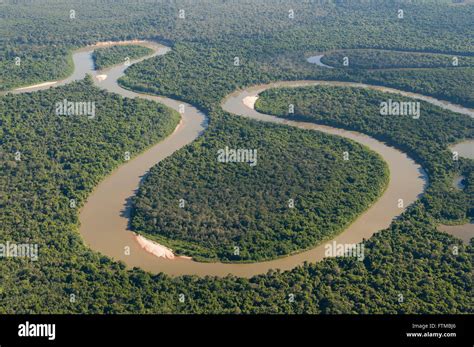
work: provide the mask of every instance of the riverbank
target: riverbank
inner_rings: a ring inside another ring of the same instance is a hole
[[[162,103],[178,111],[184,106],[185,111],[182,115],[182,126],[176,129],[169,137],[120,167],[97,186],[95,190],[89,197],[80,215],[80,232],[86,243],[93,249],[114,259],[123,261],[129,267],[138,267],[154,273],[164,272],[174,276],[186,274],[224,276],[230,273],[236,276],[245,277],[266,273],[270,269],[288,270],[306,262],[315,262],[324,258],[324,243],[307,251],[274,260],[258,263],[235,264],[223,263],[201,263],[189,259],[175,257],[171,259],[161,258],[143,249],[132,232],[128,228],[130,213],[130,198],[134,195],[139,184],[150,168],[179,149],[196,139],[207,127],[207,116],[188,104],[168,98],[138,93],[123,88],[118,85],[117,81],[124,73],[126,66],[116,66],[107,71],[107,79],[94,78],[94,83],[105,90],[131,98],[138,97]],[[302,122],[292,122],[275,117],[260,114],[253,109],[259,93],[266,89],[296,83],[300,86],[318,83],[328,85],[346,85],[380,90],[418,98],[457,112],[457,106],[433,98],[389,88],[356,83],[320,81],[275,82],[270,85],[252,87],[233,93],[224,100],[222,105],[225,110],[240,116],[291,126],[321,131],[348,138],[363,144],[376,152],[383,157],[390,169],[391,178],[387,189],[380,199],[343,232],[328,242],[349,243],[358,243],[390,225],[391,221],[404,211],[395,206],[398,198],[403,197],[406,206],[415,201],[422,192],[426,183],[421,167],[403,153],[374,139],[359,133]],[[88,73],[96,74],[91,65],[90,55],[92,51],[88,49],[74,54],[79,66],[89,67]],[[169,48],[155,44],[155,54],[130,63],[135,63],[147,58],[168,52]]]

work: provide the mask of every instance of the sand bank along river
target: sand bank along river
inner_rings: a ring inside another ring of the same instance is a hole
[[[75,68],[73,75],[62,81],[58,81],[54,85],[62,85],[84,77],[86,73],[92,74],[96,85],[111,92],[117,93],[125,97],[138,97],[159,102],[179,111],[180,105],[184,105],[181,122],[172,134],[165,139],[121,166],[99,184],[88,198],[80,213],[80,232],[86,244],[94,250],[123,262],[129,267],[138,267],[154,273],[163,272],[172,275],[192,274],[202,276],[209,275],[224,276],[228,274],[245,277],[264,273],[271,269],[288,270],[306,262],[315,262],[324,258],[324,243],[304,252],[265,262],[245,264],[213,263],[200,263],[185,257],[176,257],[170,249],[136,235],[127,228],[130,214],[130,199],[136,192],[142,178],[156,164],[195,139],[205,130],[207,123],[206,115],[188,104],[164,97],[153,96],[137,93],[123,89],[117,83],[118,78],[122,76],[127,66],[119,65],[98,72],[94,71],[91,55],[94,48],[114,44],[109,42],[86,47],[73,53]],[[276,83],[252,87],[229,95],[222,103],[223,109],[240,116],[305,129],[317,130],[351,139],[368,147],[382,156],[388,165],[390,172],[390,181],[384,194],[348,228],[329,242],[346,243],[357,243],[372,236],[376,232],[389,226],[392,220],[402,213],[405,209],[397,207],[399,199],[403,199],[405,208],[417,199],[424,189],[426,178],[421,167],[405,154],[370,137],[359,133],[310,123],[290,121],[257,112],[252,108],[259,93],[269,88],[284,86],[292,87],[318,84],[367,88],[414,97],[457,112],[473,115],[474,111],[421,95],[388,88],[355,83],[316,81],[297,81]],[[171,49],[155,43],[142,41],[141,44],[154,49],[154,54],[131,62],[132,64],[157,55],[165,54]],[[16,90],[15,93],[45,89],[51,85],[43,85],[28,89]]]
[[[322,67],[331,69],[334,67],[325,64],[321,62],[321,59],[325,56],[323,55],[314,55],[316,56],[311,56],[307,58],[307,61],[312,64],[315,64]]]

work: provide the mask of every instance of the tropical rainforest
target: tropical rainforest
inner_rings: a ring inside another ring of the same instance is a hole
[[[92,56],[96,70],[100,70],[120,63],[125,64],[130,61],[150,54],[154,51],[149,48],[138,45],[120,45],[117,46],[101,48],[94,50]]]
[[[243,122],[233,119],[229,119],[206,134],[204,142],[154,168],[146,179],[134,200],[133,229],[149,236],[159,236],[159,242],[198,260],[249,261],[261,261],[285,255],[309,248],[343,230],[363,211],[373,203],[384,189],[388,179],[388,171],[377,155],[366,150],[359,144],[337,137],[318,132],[284,128],[280,126],[262,126],[255,122]],[[249,163],[225,163],[218,161],[218,151],[226,148],[256,150],[256,166]],[[349,152],[352,160],[344,162],[343,153]],[[178,203],[182,198],[186,202],[183,207]],[[238,254],[233,254],[236,246],[239,250]]]
[[[430,178],[430,187],[422,198],[427,210],[436,220],[445,221],[474,219],[472,208],[474,201],[473,190],[459,191],[452,187],[453,176],[461,173],[469,176],[474,167],[471,160],[463,160],[461,164],[454,160],[448,146],[474,136],[474,121],[471,117],[451,112],[425,102],[420,103],[420,117],[390,115],[386,116],[380,114],[380,102],[390,99],[394,102],[407,102],[409,98],[398,97],[394,95],[366,89],[357,88],[317,86],[316,87],[275,89],[264,91],[256,103],[256,109],[262,112],[289,118],[293,118],[341,127],[362,132],[393,145],[401,149],[420,162]],[[288,104],[294,104],[294,113],[288,114]],[[350,108],[344,107],[351,104]]]
[[[404,150],[426,169],[429,181],[426,193],[386,229],[366,240],[364,261],[348,257],[333,258],[281,272],[277,270],[250,278],[155,275],[117,262],[86,247],[78,232],[78,210],[99,180],[123,162],[123,151],[136,155],[174,130],[180,115],[154,102],[120,97],[97,89],[87,80],[35,93],[0,96],[0,219],[0,243],[33,241],[41,245],[38,262],[17,258],[0,258],[0,313],[351,313],[473,313],[473,270],[474,240],[467,244],[436,229],[439,223],[462,223],[473,217],[473,162],[467,159],[452,160],[447,145],[472,136],[472,119],[422,103],[420,119],[381,118],[377,102],[388,97],[373,91],[321,87],[268,91],[257,104],[260,109],[285,118],[289,99],[297,106],[294,117],[364,132]],[[244,197],[251,188],[288,185],[281,196],[265,197],[272,204],[300,191],[302,199],[312,199],[297,181],[295,176],[280,177],[285,168],[298,162],[305,176],[314,168],[304,155],[320,155],[318,162],[340,173],[331,183],[352,177],[362,187],[372,184],[365,193],[352,197],[341,195],[337,199],[350,198],[361,212],[384,185],[383,178],[367,176],[367,168],[350,168],[349,172],[333,165],[340,148],[351,145],[361,160],[379,171],[385,169],[379,158],[351,142],[236,117],[221,110],[221,99],[237,88],[279,80],[314,79],[351,81],[383,85],[428,95],[469,107],[474,107],[474,70],[471,66],[441,67],[428,56],[430,68],[407,70],[371,70],[364,67],[325,69],[306,62],[307,53],[347,49],[372,49],[425,52],[451,55],[472,56],[474,5],[453,5],[451,1],[295,1],[289,9],[287,1],[271,0],[233,1],[196,0],[143,2],[51,1],[11,1],[0,4],[0,87],[3,92],[29,84],[66,77],[72,71],[71,51],[97,41],[153,39],[171,46],[171,53],[130,66],[120,83],[127,88],[171,97],[194,104],[209,115],[210,123],[202,137],[153,168],[136,197],[135,227],[151,235],[147,217],[171,218],[171,207],[163,215],[151,202],[171,201],[176,195],[190,190],[179,176],[197,180],[199,191],[190,200],[215,202],[216,188],[228,186],[226,174],[249,174],[251,169],[242,165],[215,165],[215,150],[225,144],[258,149],[262,166],[253,172],[239,194]],[[192,243],[195,254],[205,258],[229,259],[221,246],[210,241],[213,233],[174,235],[182,251]],[[55,102],[65,100],[95,100],[96,118],[53,116]],[[301,243],[288,242],[283,250],[257,242],[259,260],[305,247],[316,240],[307,234]],[[460,172],[465,178],[465,190],[453,190],[450,180]],[[265,161],[272,145],[288,163]],[[213,182],[197,175],[191,163],[203,165],[201,173],[212,173]],[[344,216],[338,221],[327,221],[336,231],[353,217]],[[164,187],[160,179],[163,171],[177,186]],[[263,226],[273,226],[279,222],[264,214]],[[278,170],[274,178],[263,175],[263,168]],[[257,224],[254,214],[239,223]],[[221,237],[228,245],[235,241],[233,234]],[[224,210],[231,217],[246,211]],[[404,8],[404,19],[397,19],[398,8]],[[167,195],[148,197],[164,188]],[[216,225],[224,223],[216,210]],[[307,178],[316,187],[318,176]],[[77,201],[77,208],[70,208],[70,199]],[[211,208],[199,205],[200,212]],[[256,254],[244,255],[246,261]]]
[[[391,51],[377,50],[340,50],[326,53],[322,58],[321,61],[329,66],[341,68],[347,66],[348,68],[367,69],[412,68],[468,67],[474,66],[474,57],[468,56],[463,56],[429,53]],[[347,58],[347,64],[344,66],[344,58]]]

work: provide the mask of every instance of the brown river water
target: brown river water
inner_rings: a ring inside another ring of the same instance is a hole
[[[80,213],[80,232],[85,242],[90,248],[114,259],[122,261],[129,267],[138,267],[153,273],[164,273],[174,276],[180,275],[223,276],[230,274],[241,277],[248,277],[265,273],[271,269],[289,270],[306,262],[312,263],[325,258],[325,245],[334,241],[341,244],[357,243],[369,238],[378,231],[385,228],[423,193],[427,180],[422,168],[404,153],[364,134],[310,123],[290,121],[256,112],[252,106],[259,93],[269,88],[306,86],[318,84],[367,88],[414,97],[453,111],[474,116],[474,110],[468,109],[429,97],[388,88],[355,83],[320,81],[305,81],[281,82],[257,86],[234,92],[223,100],[222,105],[223,109],[237,115],[262,121],[320,131],[350,139],[368,147],[383,157],[390,170],[390,181],[386,190],[380,198],[347,228],[333,239],[302,252],[273,260],[256,263],[237,264],[233,263],[204,263],[178,257],[171,259],[160,258],[142,249],[135,238],[135,234],[128,229],[130,210],[129,200],[136,192],[142,179],[152,167],[201,135],[207,126],[207,116],[192,106],[169,98],[142,94],[126,90],[120,87],[117,82],[127,67],[122,64],[98,72],[94,71],[91,54],[94,49],[105,44],[99,44],[74,51],[73,58],[75,69],[73,75],[66,79],[53,84],[15,90],[14,93],[29,92],[65,84],[84,77],[88,73],[92,74],[96,85],[108,91],[127,97],[139,97],[159,102],[179,111],[180,105],[184,105],[181,122],[171,135],[121,166],[104,179],[89,196]],[[166,54],[170,48],[151,42],[141,42],[141,44],[154,49],[155,54],[130,62],[133,64],[153,56]],[[404,208],[398,207],[399,199],[403,199]]]
[[[456,152],[462,157],[472,159],[474,160],[474,140],[468,140],[461,142],[451,147],[452,152]]]

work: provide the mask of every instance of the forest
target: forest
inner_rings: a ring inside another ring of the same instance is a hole
[[[368,49],[366,50],[339,50],[325,53],[321,60],[323,63],[333,67],[343,68],[345,67],[353,69],[368,69],[419,68],[425,68],[474,67],[474,57],[470,56],[463,56],[440,54],[424,52],[406,52],[382,50],[374,50]],[[344,60],[347,56],[347,64],[344,66]]]
[[[127,99],[100,91],[88,80],[41,92],[0,96],[0,240],[30,241],[40,243],[40,256],[37,262],[9,258],[0,260],[0,313],[144,313],[319,314],[416,313],[473,314],[473,272],[474,240],[468,245],[436,229],[438,222],[460,222],[473,217],[473,161],[462,159],[453,164],[447,145],[472,136],[472,120],[423,103],[419,122],[380,118],[374,107],[383,95],[362,90],[310,89],[267,92],[257,106],[282,117],[286,97],[298,104],[298,115],[308,120],[357,129],[397,146],[415,158],[430,173],[427,193],[387,228],[365,241],[365,256],[362,262],[349,258],[336,258],[302,266],[286,272],[274,271],[248,279],[229,276],[222,278],[187,276],[173,278],[165,274],[154,275],[138,269],[127,269],[124,265],[89,249],[78,234],[78,210],[68,207],[71,197],[81,204],[100,179],[122,163],[122,151],[130,149],[133,156],[169,134],[178,123],[179,115],[153,102]],[[196,0],[137,2],[132,8],[114,2],[89,0],[45,2],[2,3],[0,15],[0,90],[7,90],[24,85],[65,77],[71,72],[70,51],[101,40],[154,39],[172,46],[172,52],[131,66],[121,82],[127,88],[165,95],[192,103],[210,115],[210,126],[199,140],[163,162],[170,180],[182,175],[195,178],[187,162],[200,163],[192,154],[209,155],[227,141],[244,148],[261,143],[275,144],[294,163],[297,151],[315,154],[314,146],[323,141],[338,142],[328,137],[270,125],[263,125],[226,114],[220,107],[221,99],[237,88],[276,80],[309,79],[348,80],[385,85],[434,96],[470,107],[474,105],[473,89],[474,69],[469,67],[382,71],[323,69],[305,62],[305,53],[360,48],[427,51],[448,54],[472,55],[474,5],[451,6],[451,1],[396,2],[384,0],[373,6],[362,1],[299,2],[294,2],[295,19],[289,19],[287,2],[276,0],[228,1]],[[97,116],[94,120],[52,116],[54,103],[65,98],[96,101]],[[464,191],[452,189],[451,180],[457,172],[467,177]],[[211,163],[218,171],[208,173],[219,179],[224,169],[245,170],[249,168]],[[150,182],[164,173],[158,165],[146,181]],[[395,20],[400,3],[406,12],[402,22]],[[168,189],[169,193],[186,191],[184,183]],[[322,96],[334,112],[318,106]],[[354,117],[354,123],[348,123],[341,106]],[[178,19],[178,9],[186,8],[186,20]],[[313,162],[303,162],[302,170],[308,174]],[[288,184],[287,178],[276,177],[272,183]],[[299,144],[293,148],[281,148],[292,140]],[[278,163],[262,163],[262,167],[278,168]],[[139,192],[140,198],[148,195],[146,184]],[[360,150],[361,159],[374,156],[370,153]],[[272,181],[259,173],[254,179]],[[240,66],[234,66],[234,57],[240,57]],[[21,66],[15,65],[15,57],[21,57]],[[22,160],[14,160],[19,150]],[[370,163],[380,167],[379,160]]]
[[[92,56],[96,70],[100,70],[120,63],[125,64],[130,61],[144,56],[150,55],[153,51],[152,49],[138,45],[119,45],[121,46],[116,46],[101,48],[94,50]]]
[[[70,50],[65,47],[56,47],[34,46],[23,44],[19,45],[2,47],[0,54],[0,91],[10,90],[17,87],[44,82],[63,79],[72,73],[73,67]]]
[[[284,128],[280,126],[263,126],[257,122],[243,121],[235,117],[228,118],[206,134],[203,140],[154,167],[134,198],[133,229],[170,247],[180,253],[201,261],[258,261],[267,260],[310,248],[342,231],[380,196],[388,181],[388,170],[378,155],[349,140],[318,132]],[[258,163],[254,167],[246,163],[222,163],[217,160],[218,150],[227,147],[233,149],[246,148],[257,149]],[[351,161],[343,161],[344,151],[350,152]],[[184,199],[185,206],[179,204],[180,199]],[[236,246],[239,250],[238,254],[234,254]]]
[[[380,102],[385,100],[406,101],[410,99],[367,89],[342,87],[314,86],[316,87],[275,89],[265,91],[257,101],[256,109],[262,112],[284,117],[337,126],[362,132],[393,145],[407,153],[421,164],[429,176],[430,186],[422,198],[427,210],[436,220],[445,221],[457,220],[466,222],[474,218],[469,208],[474,204],[474,195],[452,188],[452,179],[457,174],[469,174],[474,168],[474,163],[469,160],[454,161],[447,145],[459,142],[465,139],[474,137],[474,121],[471,117],[451,112],[425,102],[420,103],[420,116],[417,120],[409,116],[381,116],[380,111]],[[294,104],[295,114],[288,114],[288,104]],[[473,186],[470,181],[467,186]]]
[[[283,60],[285,64],[277,69],[285,70],[288,78],[319,78],[360,80],[371,81],[439,97],[472,107],[474,98],[468,82],[474,78],[473,69],[462,67],[436,72],[410,72],[397,76],[393,74],[385,76],[342,71],[322,72],[310,64],[303,64],[302,69],[286,64],[285,57],[296,54],[304,63],[304,53],[317,51],[321,52],[337,49],[371,48],[396,50],[425,51],[452,54],[472,55],[473,6],[450,6],[451,1],[430,0],[409,2],[381,0],[374,6],[361,1],[294,2],[294,19],[289,18],[287,1],[281,0],[244,0],[236,4],[227,1],[200,0],[197,7],[194,0],[137,2],[132,11],[121,3],[101,2],[90,0],[73,1],[59,0],[54,5],[19,1],[2,5],[2,27],[4,34],[0,38],[5,53],[0,58],[1,70],[10,71],[0,79],[0,91],[42,80],[55,80],[59,74],[52,74],[64,59],[64,53],[49,50],[50,45],[70,50],[101,41],[139,39],[155,39],[166,44],[201,44],[219,52],[218,57],[234,51],[248,65],[255,65],[258,74],[266,73],[276,60]],[[22,56],[27,56],[32,60],[18,69],[13,58],[20,46]],[[207,63],[186,65],[189,72],[207,68]],[[404,20],[396,19],[399,6],[404,8]],[[16,25],[19,20],[30,23],[37,22],[42,25]],[[42,50],[44,57],[37,57],[31,50]],[[180,19],[178,15],[180,9],[185,9],[185,19]],[[233,55],[224,60],[224,64],[232,64]],[[65,69],[62,78],[68,75]],[[27,68],[29,73],[22,73]]]
[[[388,229],[366,241],[365,259],[362,263],[352,258],[329,259],[316,264],[306,265],[284,273],[276,271],[247,280],[233,277],[219,278],[200,278],[192,276],[173,278],[162,274],[152,275],[138,269],[128,270],[123,265],[89,250],[78,235],[76,212],[67,206],[69,196],[75,196],[80,201],[102,176],[120,162],[121,151],[125,148],[143,148],[145,140],[160,132],[164,135],[174,127],[177,119],[160,107],[158,116],[150,119],[158,106],[151,102],[124,99],[99,91],[86,81],[42,92],[7,96],[2,98],[2,159],[2,195],[1,237],[40,242],[40,256],[36,263],[20,259],[5,259],[0,262],[0,312],[5,313],[210,313],[429,313],[472,313],[472,269],[473,245],[465,245],[448,235],[437,232],[434,225],[427,216],[423,204],[416,204]],[[66,98],[96,100],[99,112],[96,120],[51,117],[51,103]],[[24,153],[20,162],[14,160],[13,151],[19,150]],[[137,119],[126,117],[141,110]],[[113,146],[117,143],[121,144],[114,157]],[[460,247],[457,256],[452,251],[453,245]],[[185,294],[185,303],[179,301],[179,294]],[[33,122],[39,126],[34,130],[28,125]],[[295,302],[288,301],[290,293],[294,295]],[[102,137],[114,129],[113,136]],[[51,100],[42,105],[36,100]],[[404,301],[398,301],[401,293]]]
[[[408,70],[392,70],[368,71],[361,73],[359,77],[353,78],[353,80],[373,84],[384,85],[413,92],[431,96],[470,108],[474,108],[474,92],[471,86],[474,79],[474,68],[450,68],[430,69]]]

